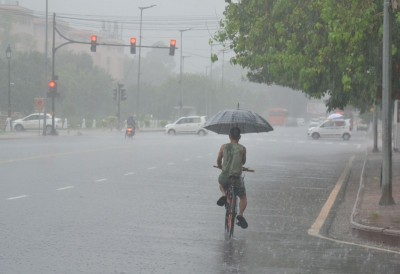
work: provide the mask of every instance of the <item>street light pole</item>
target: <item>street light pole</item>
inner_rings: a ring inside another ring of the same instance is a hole
[[[8,120],[10,124],[10,130],[12,131],[11,113],[11,86],[10,67],[11,53],[11,49],[10,45],[8,45],[6,51],[6,57],[8,61]]]
[[[137,87],[137,96],[136,109],[137,115],[139,118],[140,110],[140,86],[141,68],[141,52],[142,34],[142,19],[143,11],[144,9],[148,9],[157,6],[155,5],[151,5],[149,6],[143,7],[139,7],[140,11],[140,23],[139,42],[139,47],[138,64],[138,68]]]
[[[188,29],[179,30],[180,32],[180,76],[179,80],[180,92],[179,113],[179,117],[183,115],[183,90],[182,83],[183,65],[183,32],[190,30],[192,28],[188,28]]]

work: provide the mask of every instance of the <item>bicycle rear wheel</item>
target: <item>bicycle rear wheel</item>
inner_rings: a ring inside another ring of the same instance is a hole
[[[225,221],[225,231],[228,237],[232,238],[234,233],[234,229],[236,213],[236,197],[233,189],[230,189],[227,194],[226,210]]]

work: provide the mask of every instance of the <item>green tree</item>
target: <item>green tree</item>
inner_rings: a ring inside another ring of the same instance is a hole
[[[311,97],[320,98],[328,94],[330,98],[327,103],[328,109],[344,108],[347,104],[351,104],[363,110],[367,109],[372,103],[375,97],[376,87],[380,83],[382,27],[382,1],[378,0],[335,1],[329,0],[254,0],[235,3],[227,2],[225,17],[221,22],[222,29],[217,33],[215,39],[228,45],[234,50],[235,54],[231,61],[249,69],[248,77],[252,81],[263,83],[279,85],[302,91]]]

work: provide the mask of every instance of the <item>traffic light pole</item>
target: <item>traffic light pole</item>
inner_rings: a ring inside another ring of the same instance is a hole
[[[118,118],[118,129],[121,129],[121,118],[120,107],[121,103],[120,105],[121,99],[121,84],[118,83],[117,94],[117,102],[118,110],[117,114]]]

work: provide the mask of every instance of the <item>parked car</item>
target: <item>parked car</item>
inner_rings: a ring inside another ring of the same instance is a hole
[[[326,138],[342,138],[345,140],[349,140],[351,136],[351,126],[350,119],[335,119],[331,120],[327,120],[322,123],[318,126],[309,128],[308,132],[308,136],[312,137],[313,139]]]
[[[309,128],[315,127],[319,125],[324,121],[319,119],[319,118],[312,118],[309,123],[308,129]]]
[[[201,135],[205,135],[209,132],[204,127],[204,125],[206,121],[206,117],[204,116],[189,116],[187,117],[182,117],[175,121],[174,123],[168,124],[165,127],[165,133],[172,135],[179,133],[189,133]]]
[[[367,131],[369,128],[369,124],[360,119],[358,121],[357,119],[356,126],[356,130],[359,131]]]
[[[297,125],[300,126],[305,126],[305,119],[300,117],[298,118],[296,118]]]
[[[16,131],[31,130],[38,130],[39,128],[43,128],[44,113],[33,113],[23,118],[14,120],[13,122],[13,126]],[[47,113],[46,116],[46,132],[50,134],[52,127],[52,118],[51,114]],[[55,118],[55,128],[62,128],[62,120],[59,118]]]

